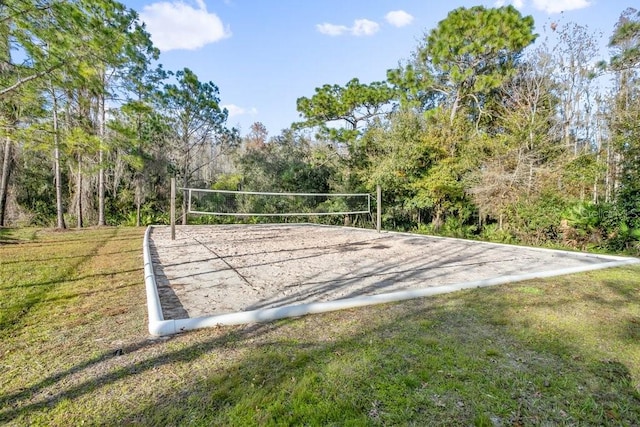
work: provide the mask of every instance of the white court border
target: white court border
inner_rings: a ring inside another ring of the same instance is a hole
[[[153,226],[149,226],[144,234],[143,247],[144,275],[148,313],[148,329],[150,334],[156,336],[164,336],[197,329],[227,325],[235,325],[260,322],[267,322],[279,319],[333,311],[432,296],[466,289],[479,288],[523,281],[577,273],[640,263],[640,259],[636,258],[573,252],[543,248],[525,247],[529,249],[594,258],[601,258],[609,261],[581,266],[538,272],[503,276],[481,280],[434,287],[347,298],[332,301],[297,304],[271,308],[192,318],[165,320],[160,302],[149,246],[149,237]],[[406,236],[455,240],[473,241],[446,237],[392,232],[385,231],[384,234],[397,234]],[[518,246],[486,242],[477,242],[488,245],[518,248]]]

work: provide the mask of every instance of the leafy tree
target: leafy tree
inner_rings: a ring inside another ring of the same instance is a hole
[[[595,134],[593,130],[593,106],[594,95],[597,91],[596,80],[599,74],[599,70],[595,63],[599,55],[599,39],[601,35],[586,26],[573,23],[555,25],[553,31],[557,41],[550,46],[552,40],[546,40],[542,47],[553,60],[552,76],[556,84],[550,89],[560,101],[557,105],[561,132],[561,139],[563,143],[574,157],[590,153],[593,146],[593,141]]]
[[[198,158],[197,153],[219,143],[229,146],[237,143],[237,131],[224,129],[228,113],[226,109],[221,109],[219,105],[219,90],[213,82],[200,82],[197,76],[189,68],[168,74],[175,77],[175,83],[165,84],[160,100],[162,109],[169,119],[175,133],[173,140],[173,159],[176,165],[176,172],[180,177],[183,188],[188,188],[197,172],[210,165],[212,159],[201,161],[202,157]],[[183,197],[183,224],[186,224],[187,199]]]
[[[157,202],[163,203],[163,198],[168,198],[166,189],[169,183],[165,178],[168,165],[168,141],[173,135],[167,120],[158,110],[159,85],[168,77],[161,65],[152,70],[148,68],[148,64],[143,61],[134,61],[126,69],[126,76],[118,79],[124,86],[127,101],[116,110],[112,111],[110,120],[106,123],[107,129],[106,139],[111,156],[111,163],[113,171],[110,196],[106,201],[111,223],[119,223],[123,221],[131,225],[141,226],[143,205],[150,196],[149,206]],[[152,222],[156,216],[154,212],[146,212],[146,219]],[[135,205],[135,213],[131,212],[131,205]]]
[[[429,33],[413,55],[413,59],[404,67],[388,71],[388,79],[404,93],[404,99],[427,110],[436,106],[445,106],[449,112],[449,124],[453,124],[458,112],[463,105],[469,106],[478,118],[482,114],[489,102],[487,97],[496,89],[500,87],[515,73],[515,69],[523,50],[535,40],[536,36],[533,32],[533,17],[524,17],[512,6],[488,9],[482,6],[476,6],[468,9],[463,7],[454,10]]]
[[[297,128],[318,126],[333,139],[343,142],[351,141],[356,138],[359,132],[358,128],[362,123],[366,123],[376,117],[386,113],[384,107],[388,105],[393,98],[395,92],[384,82],[374,82],[370,84],[363,84],[355,77],[344,86],[324,84],[321,88],[315,88],[315,94],[310,98],[302,97],[297,99],[297,110],[306,121],[296,124]],[[335,121],[344,121],[347,125],[346,129],[329,128],[327,124]]]
[[[518,74],[506,84],[501,91],[502,101],[496,109],[497,127],[501,130],[492,135],[485,147],[486,155],[481,167],[471,173],[467,181],[468,191],[479,210],[481,220],[498,221],[498,226],[501,231],[515,206],[523,198],[531,199],[537,197],[557,177],[558,161],[561,150],[553,131],[556,126],[556,106],[558,101],[554,94],[554,84],[552,77],[554,63],[545,50],[536,50],[528,60],[519,66]]]
[[[362,191],[373,192],[378,184],[384,188],[383,203],[386,207],[384,220],[395,228],[409,228],[423,219],[424,209],[412,204],[411,200],[416,195],[412,185],[432,163],[427,151],[425,139],[427,124],[421,115],[407,109],[402,109],[391,114],[388,121],[370,126],[351,151],[351,165],[355,170],[358,180],[364,184]]]
[[[61,143],[61,137],[59,115],[59,105],[58,92],[49,79],[47,90],[50,96],[51,104],[51,133],[53,150],[54,170],[54,178],[56,198],[56,222],[58,230],[66,228],[66,224],[64,218],[63,195],[62,180]]]
[[[48,153],[40,152],[24,153],[21,160],[16,167],[15,184],[15,188],[20,190],[15,192],[16,202],[25,212],[24,217],[28,219],[28,224],[34,224],[40,226],[51,226],[51,219],[55,217],[54,191],[52,191],[53,178]]]
[[[244,142],[247,149],[250,150],[260,149],[264,147],[267,142],[268,132],[265,126],[260,122],[254,122],[250,127],[250,131],[248,135],[244,138]]]
[[[133,64],[147,63],[149,58],[157,57],[157,51],[152,47],[149,37],[138,20],[138,14],[114,0],[7,0],[0,3],[0,39],[4,40],[7,51],[18,50],[25,61],[14,65],[7,54],[4,58],[8,71],[0,80],[0,98],[9,99],[28,86],[48,93],[52,115],[54,139],[55,181],[61,183],[60,153],[62,132],[66,132],[72,125],[68,118],[61,117],[59,112],[71,109],[61,104],[81,97],[89,100],[93,105],[82,110],[92,127],[83,126],[88,135],[99,135],[104,148],[105,138],[105,107],[107,94],[113,91],[115,82],[130,77],[125,69]],[[98,191],[99,195],[98,224],[104,224],[104,189],[105,179],[103,149],[99,149]],[[64,227],[62,212],[62,194],[60,186],[56,184],[58,227]]]
[[[640,66],[640,11],[633,8],[628,8],[622,14],[610,39],[609,46],[615,50],[615,52],[611,59],[611,65],[616,70],[633,69]]]
[[[105,152],[108,148],[106,144],[106,103],[109,96],[113,97],[113,86],[119,83],[123,85],[129,80],[139,78],[140,74],[144,74],[150,60],[158,58],[159,52],[152,44],[149,36],[139,22],[137,13],[131,10],[127,10],[122,4],[109,0],[93,0],[88,5],[90,18],[86,29],[94,34],[92,47],[97,54],[92,55],[95,80],[97,84],[96,91],[96,127],[97,135],[102,139],[102,145],[99,152],[98,195],[98,225],[105,225],[104,209],[105,203]]]
[[[109,49],[105,35],[106,23],[113,19],[125,10],[123,5],[112,0],[40,0],[36,1],[26,0],[4,0],[0,6],[0,18],[4,25],[0,33],[9,40],[11,49],[20,50],[25,58],[24,63],[16,67],[17,71],[11,77],[3,80],[0,89],[0,98],[4,97],[31,81],[41,79],[56,71],[62,71],[66,74],[79,76],[87,72],[87,65],[96,54],[91,46]]]
[[[450,117],[446,110],[438,108],[427,114],[427,131],[424,137],[425,145],[424,149],[428,153],[429,166],[412,185],[415,191],[411,204],[420,209],[427,209],[431,212],[432,224],[436,231],[444,224],[447,216],[456,216],[462,223],[468,219],[470,202],[466,190],[466,176],[480,166],[485,156],[486,136],[474,134],[472,130],[473,124],[461,116],[455,117],[453,123],[449,123]]]
[[[322,151],[327,149],[315,144],[303,134],[291,129],[283,130],[281,134],[270,139],[268,143],[258,147],[250,147],[239,157],[239,163],[243,178],[243,186],[244,190],[259,191],[326,193],[331,190],[330,181],[333,171],[333,164]]]
[[[157,202],[166,202],[168,197],[166,189],[168,185],[166,174],[169,161],[167,155],[168,141],[173,135],[165,117],[154,110],[152,106],[142,101],[131,101],[121,106],[114,114],[114,118],[108,123],[116,158],[117,169],[121,170],[119,179],[114,176],[112,206],[112,222],[116,223],[120,221],[128,220],[133,225],[140,226],[142,222],[142,214],[143,206],[148,200],[151,205]],[[135,214],[132,220],[130,206],[135,205]],[[156,213],[161,210],[159,206],[155,206]],[[117,192],[125,193],[116,197]]]
[[[611,66],[615,73],[616,91],[610,119],[610,127],[614,146],[620,157],[619,168],[619,185],[616,196],[616,204],[619,211],[619,220],[618,231],[631,239],[637,234],[634,230],[640,228],[640,13],[634,9],[627,9],[620,17],[610,41],[610,46],[613,50],[613,55],[611,59]],[[622,233],[623,229],[628,229],[629,233]]]
[[[0,227],[5,226],[5,219],[10,175],[13,168],[13,151],[12,132],[15,128],[19,119],[18,114],[18,98],[15,96],[4,100],[0,108],[0,123],[4,132],[2,132],[3,145],[2,154],[2,159],[0,175]],[[5,81],[13,71],[11,61],[10,47],[8,41],[8,36],[2,33],[6,31],[0,31],[0,44],[0,75],[0,80]],[[0,22],[0,25],[6,25],[6,23]]]
[[[0,100],[0,120],[2,144],[0,166],[0,226],[4,226],[7,218],[7,213],[9,185],[13,177],[18,155],[21,150],[19,145],[25,137],[24,127],[42,117],[42,111],[43,99],[33,85],[23,84],[8,92]],[[0,87],[12,85],[17,77],[24,72],[25,67],[14,63],[11,53],[15,48],[12,31],[15,23],[7,11],[7,5],[0,4]]]

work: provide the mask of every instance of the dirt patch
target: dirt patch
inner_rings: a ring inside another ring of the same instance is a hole
[[[503,276],[555,270],[614,261],[606,257],[451,239],[349,228],[311,225],[276,224],[272,225],[237,225],[176,227],[176,240],[171,241],[169,227],[154,227],[150,236],[150,248],[161,302],[165,319],[197,317],[320,301],[328,301],[346,298],[461,283]]]

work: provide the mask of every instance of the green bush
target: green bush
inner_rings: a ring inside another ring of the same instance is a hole
[[[536,198],[526,199],[522,200],[516,204],[507,222],[519,241],[526,244],[538,245],[559,242],[561,237],[561,231],[560,229],[563,213],[567,207],[569,202],[563,198],[560,194],[552,193],[544,193]]]
[[[479,235],[480,239],[492,242],[512,244],[518,243],[516,238],[508,229],[504,228],[501,229],[497,223],[491,223],[483,226]]]

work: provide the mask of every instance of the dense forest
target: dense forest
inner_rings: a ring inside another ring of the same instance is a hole
[[[622,11],[615,27],[605,36],[577,23],[550,22],[534,31],[534,21],[511,6],[490,9],[480,6],[453,10],[387,73],[387,81],[363,83],[356,77],[344,84],[326,84],[296,101],[301,120],[273,137],[262,123],[254,123],[246,136],[227,125],[228,112],[219,106],[219,88],[212,82],[203,82],[189,69],[166,71],[136,12],[113,0],[4,0],[0,5],[0,226],[34,225],[60,228],[109,225],[140,225],[168,222],[170,177],[175,177],[181,187],[281,192],[375,193],[376,184],[383,187],[383,227],[516,243],[640,253],[640,12],[631,8]],[[600,36],[608,42],[609,54],[601,58]]]

